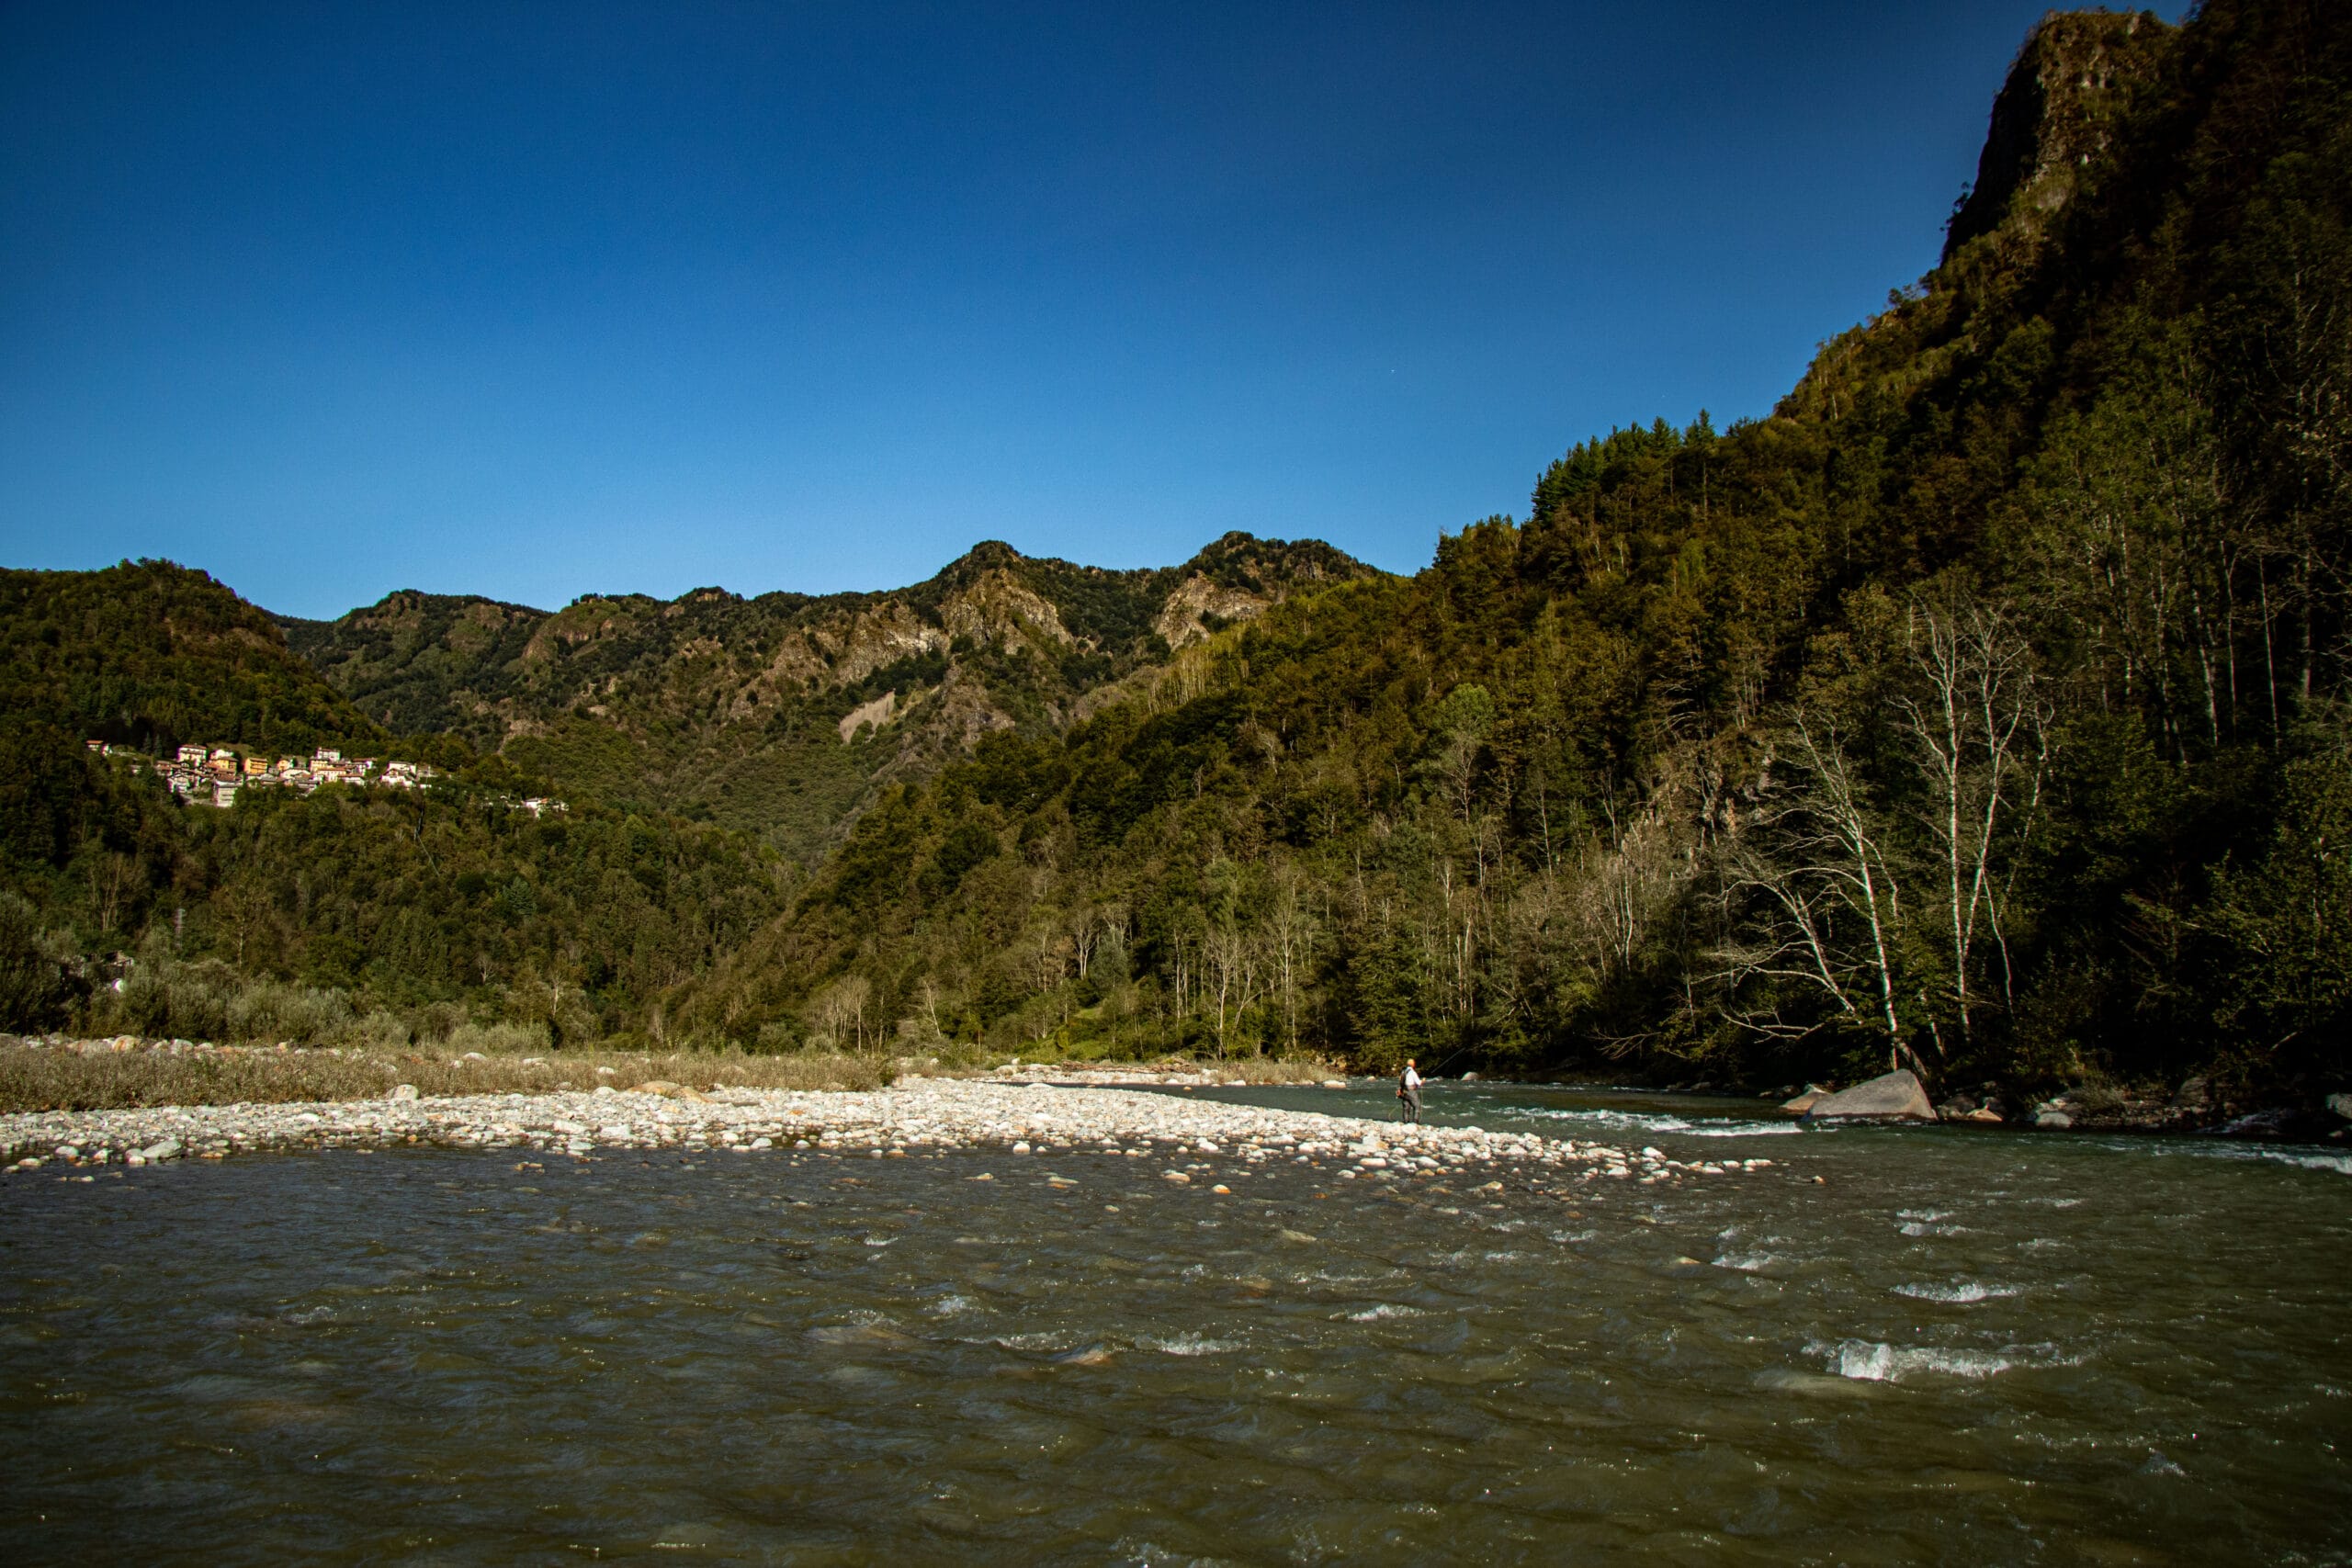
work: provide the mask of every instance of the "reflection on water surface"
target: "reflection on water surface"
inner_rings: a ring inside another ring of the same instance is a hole
[[[516,1163],[481,1153],[326,1154],[162,1168],[81,1185],[16,1177],[0,1186],[0,1409],[11,1438],[0,1523],[17,1562],[141,1555],[194,1561],[503,1561],[650,1551],[775,1562],[1542,1562],[1617,1556],[1716,1562],[2341,1560],[2352,1542],[2351,1179],[2336,1151],[1882,1129],[1805,1132],[1726,1104],[1447,1085],[1432,1117],[1721,1156],[1725,1136],[1770,1139],[1771,1172],[1666,1190],[1596,1181],[1561,1196],[1477,1191],[1457,1174],[1371,1183],[1297,1166],[1218,1169],[1231,1195],[1158,1180],[1159,1163],[1079,1153],[854,1161],[784,1155]],[[1218,1097],[1378,1112],[1378,1093],[1235,1089]]]

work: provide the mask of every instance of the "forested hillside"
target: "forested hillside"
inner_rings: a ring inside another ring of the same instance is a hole
[[[290,652],[273,620],[200,572],[146,561],[92,572],[0,572],[0,1028],[66,1023],[168,1034],[321,1039],[372,1021],[378,1034],[480,1020],[524,1020],[560,1039],[658,1027],[655,999],[783,908],[791,873],[753,841],[654,816],[628,817],[590,807],[544,822],[514,808],[514,795],[537,781],[447,736],[391,738]],[[436,761],[451,772],[427,793],[330,786],[308,796],[249,785],[232,810],[178,804],[144,761],[186,741],[306,752],[324,743]],[[86,750],[90,739],[117,743],[111,757]]]
[[[90,573],[0,570],[0,834],[17,868],[62,863],[74,854],[85,832],[93,766],[84,755],[84,740],[96,739],[164,755],[180,743],[232,738],[262,745],[305,750],[318,744],[379,742],[383,734],[288,650],[276,624],[202,573],[159,562],[129,563]]]
[[[1601,1061],[1670,1077],[1773,1081],[1904,1061],[1942,1084],[2215,1072],[2272,1081],[2343,1074],[2352,976],[2352,783],[2345,728],[2346,532],[2352,484],[2352,59],[2343,7],[2212,0],[2177,34],[2149,17],[2053,16],[2024,48],[1941,266],[1834,342],[1772,417],[1724,429],[1652,423],[1577,446],[1537,479],[1525,521],[1497,517],[1446,539],[1418,579],[1340,586],[1220,633],[1068,734],[990,736],[972,761],[880,803],[787,917],[686,991],[682,1014],[738,1035],[786,1018],[817,1033],[899,1028],[1107,1048],[1335,1049],[1363,1061],[1522,1067]]]
[[[1226,623],[1257,614],[1296,591],[1368,575],[1371,570],[1321,543],[1263,541],[1234,533],[1180,567],[1125,572],[1023,557],[1001,543],[983,544],[923,584],[889,592],[743,597],[712,587],[665,603],[644,595],[587,596],[553,614],[481,599],[401,592],[332,622],[284,621],[291,644],[363,711],[401,733],[442,732],[503,754],[566,795],[735,827],[803,860],[816,860],[882,784],[920,778],[990,730],[1057,731],[1109,684]]]
[[[379,740],[384,731],[339,695],[307,661],[291,652],[277,623],[202,573],[164,562],[141,561],[88,573],[0,570],[0,711],[18,718],[36,715],[77,734],[162,751],[184,741],[234,735],[261,746],[305,749],[318,743]]]
[[[518,1021],[557,1042],[665,1034],[663,998],[778,915],[802,874],[776,846],[815,858],[883,778],[920,776],[995,730],[1048,735],[1155,658],[1314,584],[1369,574],[1336,550],[1233,535],[1177,570],[1112,573],[981,547],[929,582],[896,594],[743,599],[711,589],[676,601],[589,598],[553,615],[481,601],[401,594],[333,624],[275,621],[202,573],[154,561],[91,572],[7,572],[0,635],[9,699],[1,726],[0,1023],[320,1039]],[[188,740],[277,752],[338,745],[437,763],[444,776],[419,793],[332,785],[308,796],[249,785],[232,809],[179,806],[142,762]],[[515,804],[557,789],[570,798],[562,814],[542,820]]]

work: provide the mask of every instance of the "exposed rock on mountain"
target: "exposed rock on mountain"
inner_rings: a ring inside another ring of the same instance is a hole
[[[841,720],[838,728],[843,743],[851,743],[859,729],[869,726],[877,730],[895,716],[897,709],[897,696],[894,691],[886,693],[881,696],[853,710]]]
[[[1996,101],[1974,185],[1955,209],[1943,251],[1946,261],[1964,243],[2014,219],[2016,226],[2038,232],[2075,193],[2086,170],[2107,152],[2132,95],[2154,81],[2176,32],[2150,12],[2081,11],[2048,14],[2029,34]]]
[[[1076,640],[1065,627],[1055,605],[1017,581],[1012,572],[1001,569],[989,570],[969,587],[952,593],[942,605],[941,617],[950,634],[984,648],[992,646],[1009,652],[1029,651],[1051,658],[1057,650],[1076,646]]]
[[[887,783],[920,774],[999,728],[1057,729],[1086,708],[1087,696],[1228,622],[1257,615],[1298,591],[1375,574],[1330,547],[1229,534],[1179,568],[1119,571],[1024,557],[1000,542],[983,543],[922,585],[880,593],[739,595],[707,587],[666,603],[643,595],[587,595],[553,613],[480,599],[401,592],[333,622],[283,621],[289,642],[365,714],[400,733],[452,733],[484,750],[502,750],[568,795],[698,817],[755,832],[797,853],[813,854]]]
[[[1267,595],[1240,586],[1216,582],[1198,573],[1189,576],[1169,595],[1154,623],[1155,632],[1173,649],[1207,636],[1218,624],[1255,616],[1274,602]]]

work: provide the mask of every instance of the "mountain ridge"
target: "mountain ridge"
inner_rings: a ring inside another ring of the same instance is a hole
[[[1266,540],[1231,531],[1176,566],[1118,570],[1023,555],[1001,541],[982,541],[922,581],[901,589],[816,595],[780,591],[750,597],[705,587],[666,601],[643,594],[587,594],[551,613],[471,596],[398,592],[328,623],[280,617],[290,646],[356,706],[398,732],[453,735],[549,779],[557,791],[665,810],[751,831],[804,858],[820,852],[885,783],[917,775],[997,729],[1057,729],[1100,689],[1206,635],[1211,625],[1249,618],[1294,593],[1377,573],[1324,542]],[[872,709],[863,733],[843,720]]]

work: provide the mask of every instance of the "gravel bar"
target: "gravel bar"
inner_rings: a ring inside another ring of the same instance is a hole
[[[1409,1126],[1311,1111],[1240,1105],[1102,1086],[916,1078],[872,1092],[734,1089],[707,1096],[673,1085],[538,1095],[485,1095],[330,1102],[150,1108],[0,1116],[0,1158],[7,1174],[323,1148],[384,1148],[413,1145],[529,1151],[581,1157],[628,1149],[757,1154],[788,1147],[870,1159],[1001,1150],[1012,1156],[1083,1152],[1163,1162],[1163,1179],[1188,1185],[1207,1157],[1256,1164],[1279,1160],[1335,1168],[1338,1179],[1384,1180],[1482,1166],[1556,1182],[1566,1177],[1656,1183],[1767,1169],[1773,1160],[1679,1161],[1658,1150],[1465,1127]]]

